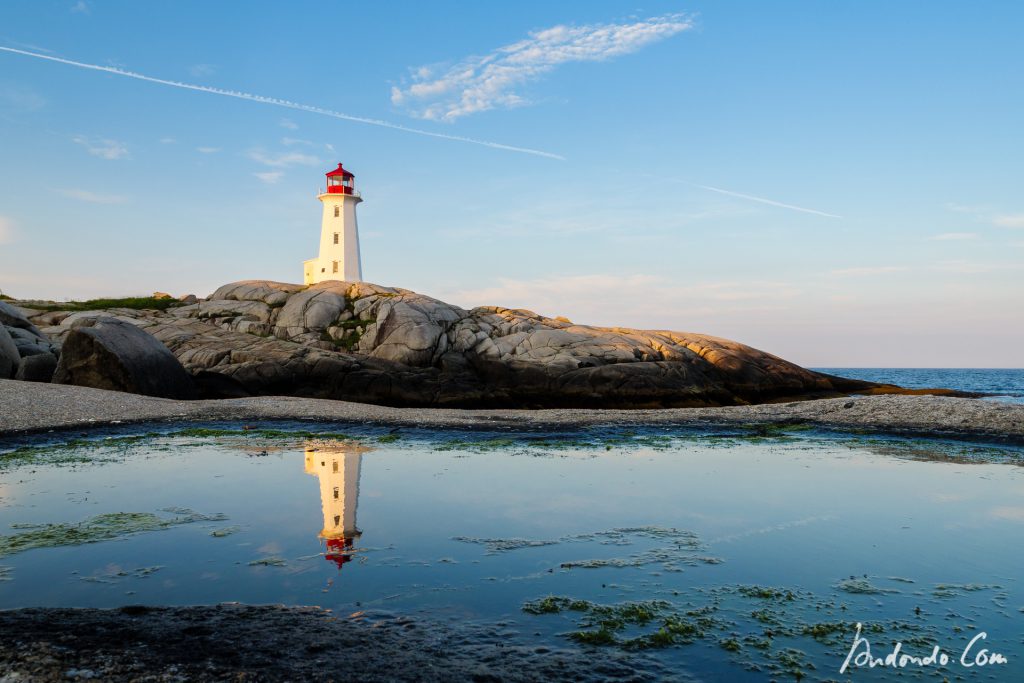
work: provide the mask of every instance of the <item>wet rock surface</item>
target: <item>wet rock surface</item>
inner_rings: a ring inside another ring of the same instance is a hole
[[[672,680],[670,673],[644,657],[604,651],[598,656],[584,649],[532,646],[509,635],[500,625],[436,624],[388,615],[339,615],[313,607],[251,606],[232,604],[196,607],[127,607],[115,610],[77,609],[28,609],[0,611],[0,681],[65,682],[71,680],[98,680],[115,682],[198,681],[510,681],[629,681]]]
[[[869,383],[832,377],[801,368],[780,358],[734,341],[700,334],[577,325],[564,318],[550,318],[525,310],[488,306],[467,310],[408,290],[359,282],[326,281],[310,287],[267,281],[246,281],[224,285],[207,299],[161,311],[125,309],[82,311],[64,315],[47,312],[32,316],[54,342],[67,343],[76,328],[97,317],[114,318],[133,325],[164,343],[192,376],[204,378],[199,389],[205,398],[271,395],[299,396],[406,406],[553,408],[557,407],[652,408],[733,405],[777,400],[829,397],[878,387]]]

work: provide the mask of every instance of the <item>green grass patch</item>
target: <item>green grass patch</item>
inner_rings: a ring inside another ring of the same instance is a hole
[[[123,308],[139,310],[157,310],[161,311],[183,305],[179,300],[172,298],[132,297],[124,298],[106,298],[81,301],[33,303],[29,306],[34,310],[53,311],[82,311],[103,310],[115,308]]]

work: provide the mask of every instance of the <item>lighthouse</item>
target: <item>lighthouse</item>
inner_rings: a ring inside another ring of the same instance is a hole
[[[336,169],[326,173],[326,189],[317,196],[323,206],[319,251],[318,257],[304,261],[304,284],[309,285],[329,280],[362,281],[361,261],[356,213],[356,206],[362,199],[354,184],[354,175],[339,163]]]
[[[305,447],[305,473],[318,477],[320,490],[323,526],[318,536],[326,543],[325,558],[340,567],[351,560],[355,539],[362,535],[356,524],[356,516],[362,455],[368,448],[352,442],[335,446],[311,443]]]

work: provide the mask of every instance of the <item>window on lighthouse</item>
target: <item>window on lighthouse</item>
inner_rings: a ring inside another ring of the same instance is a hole
[[[333,243],[335,244],[339,244],[339,235],[340,233],[335,232],[333,235]]]
[[[332,272],[334,273],[338,273],[339,271],[339,262],[337,261],[333,261],[332,264]]]
[[[334,209],[334,217],[339,217],[340,215],[340,208],[339,206],[335,206]]]

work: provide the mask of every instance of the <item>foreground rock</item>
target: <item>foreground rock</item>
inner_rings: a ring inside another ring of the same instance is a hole
[[[787,399],[838,396],[851,391],[872,390],[876,385],[822,375],[737,342],[701,334],[577,325],[563,318],[551,319],[526,310],[486,307],[466,310],[408,290],[332,280],[309,287],[266,281],[246,281],[222,286],[207,299],[159,312],[122,309],[41,314],[33,318],[54,341],[68,343],[76,327],[95,317],[115,317],[159,339],[194,377],[203,396],[289,395],[369,402],[398,406],[502,407],[678,407],[731,405]]]
[[[183,399],[195,398],[196,392],[192,379],[172,353],[156,339],[132,324],[110,317],[80,318],[63,340],[61,356],[52,380],[55,384],[69,384],[166,398]]]
[[[499,626],[428,624],[401,617],[349,618],[317,608],[222,605],[206,607],[153,608],[128,607],[117,610],[73,609],[26,609],[0,612],[0,680],[51,683],[80,680],[140,683],[162,681],[339,681],[421,681],[425,683],[469,681],[629,681],[674,680],[670,673],[645,657],[602,651],[599,657],[582,649],[536,647],[507,636]]]
[[[800,423],[837,431],[965,438],[1024,444],[1024,404],[929,396],[889,395],[711,408],[639,410],[548,409],[544,410],[472,410],[429,408],[396,408],[340,401],[289,397],[257,397],[221,400],[175,401],[81,387],[23,383],[0,379],[0,437],[63,429],[79,433],[84,429],[133,423],[199,423],[224,422],[252,424],[262,421],[304,421],[308,430],[311,423],[330,424],[323,429],[343,431],[346,424],[433,429],[463,429],[529,432],[539,430],[570,433],[576,429],[654,427],[706,428],[719,426]]]
[[[51,342],[27,317],[24,311],[4,301],[0,301],[0,380],[15,377],[32,381],[50,381],[59,353],[59,347]],[[28,361],[37,356],[45,357]],[[27,361],[28,367],[23,368]]]

